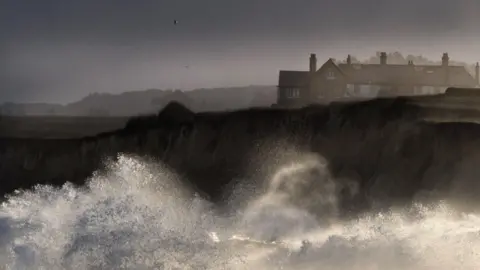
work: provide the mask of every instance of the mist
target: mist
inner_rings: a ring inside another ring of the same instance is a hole
[[[359,2],[351,1],[305,1],[300,5],[294,1],[264,1],[260,3],[251,0],[228,3],[214,0],[198,2],[194,1],[110,1],[99,3],[94,1],[66,2],[52,0],[43,2],[6,0],[0,4],[0,53],[7,57],[0,70],[0,102],[72,102],[92,92],[119,92],[152,88],[171,88],[188,90],[194,88],[240,86],[254,84],[275,85],[279,69],[303,70],[307,68],[305,59],[309,52],[316,52],[320,61],[329,57],[342,58],[349,53],[364,58],[378,50],[403,51],[434,59],[447,50],[455,60],[470,62],[480,59],[480,54],[475,47],[480,8],[478,2],[467,0],[458,2],[444,1],[384,1],[372,0]],[[179,20],[179,25],[173,25],[173,20]]]

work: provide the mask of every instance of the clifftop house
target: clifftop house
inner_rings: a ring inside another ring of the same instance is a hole
[[[279,77],[277,99],[277,106],[299,106],[311,103],[322,102],[327,102],[344,98],[365,98],[381,96],[420,95],[442,93],[449,87],[479,87],[479,64],[477,63],[475,71],[475,78],[468,72],[464,66],[457,66],[449,65],[449,57],[447,53],[442,54],[442,65],[416,65],[410,61],[407,65],[388,64],[386,52],[381,52],[379,64],[360,64],[352,63],[350,54],[347,58],[346,63],[337,64],[331,59],[327,60],[318,70],[316,54],[311,54],[309,64],[309,71],[292,71],[280,70]]]

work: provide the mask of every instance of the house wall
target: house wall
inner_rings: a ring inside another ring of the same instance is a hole
[[[346,90],[347,96],[358,97],[374,97],[381,96],[404,95],[419,95],[434,94],[443,93],[447,87],[422,86],[400,85],[397,86],[393,85],[386,85],[364,84],[347,84]]]
[[[298,106],[311,103],[338,99],[346,97],[374,98],[380,96],[415,95],[431,95],[445,92],[447,87],[429,86],[395,86],[368,84],[355,84],[347,83],[343,75],[329,69],[324,72],[319,72],[311,83],[311,88],[305,87],[278,87],[277,104],[281,106]]]
[[[381,87],[380,85],[366,84],[347,84],[346,89],[346,96],[357,97],[376,97],[380,91]]]
[[[346,92],[346,82],[343,74],[339,72],[337,68],[330,66],[326,64],[318,71],[311,83],[311,88],[310,99],[315,101],[330,100],[341,98],[345,96]]]
[[[427,86],[408,86],[410,85],[395,86],[367,84],[347,84],[346,89],[346,96],[355,97],[375,97],[380,96],[403,95],[423,95],[436,94],[443,93],[447,87]]]
[[[306,88],[304,87],[278,87],[277,90],[277,104],[281,106],[289,106],[296,105],[302,102],[302,99],[305,98],[306,92]]]
[[[447,87],[429,86],[418,86],[414,87],[414,94],[417,95],[422,95],[437,94],[444,93],[447,88]]]
[[[347,84],[346,89],[346,96],[353,97],[375,97],[379,96],[402,95],[432,95],[437,94],[444,93],[447,87],[430,86],[407,86],[409,85],[397,86],[377,85],[371,84]]]

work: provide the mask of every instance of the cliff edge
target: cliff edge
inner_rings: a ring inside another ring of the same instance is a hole
[[[0,139],[0,194],[6,195],[20,188],[29,188],[38,184],[61,185],[68,181],[81,186],[94,171],[100,169],[105,158],[116,158],[119,153],[132,154],[153,158],[160,161],[180,175],[182,179],[214,202],[222,201],[227,190],[239,179],[266,179],[283,165],[301,158],[305,155],[319,155],[328,162],[328,168],[333,178],[340,182],[346,179],[357,186],[356,194],[342,197],[343,205],[370,207],[376,202],[392,204],[407,202],[422,194],[433,193],[473,201],[480,187],[476,182],[476,168],[480,147],[480,126],[469,123],[431,123],[423,121],[426,111],[405,98],[387,98],[360,102],[332,104],[328,106],[311,106],[299,109],[256,108],[231,112],[193,113],[178,103],[171,103],[157,115],[132,118],[123,129],[86,138],[57,140],[51,139]]]

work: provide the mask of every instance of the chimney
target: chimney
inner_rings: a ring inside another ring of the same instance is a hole
[[[382,65],[386,65],[387,63],[387,56],[386,52],[381,52],[380,57],[380,64]]]
[[[442,66],[447,67],[449,64],[449,58],[448,53],[444,53],[442,57]]]
[[[449,62],[449,58],[448,53],[443,53],[442,60],[442,66],[444,70],[445,74],[445,85],[449,85],[449,67],[448,69]]]
[[[347,57],[347,64],[349,65],[353,64],[352,63],[351,59],[352,61],[351,57],[350,53]]]
[[[312,53],[310,56],[310,72],[312,72],[312,73],[317,71],[317,61],[316,54]]]
[[[477,61],[475,68],[475,76],[476,86],[479,86],[480,84],[480,67],[478,62]]]

